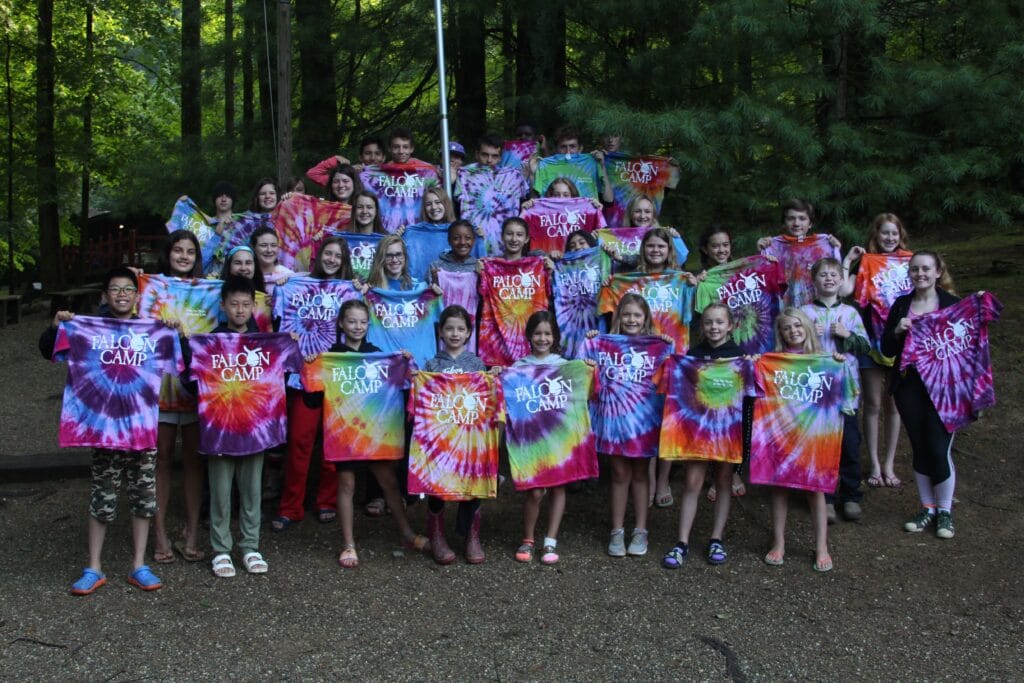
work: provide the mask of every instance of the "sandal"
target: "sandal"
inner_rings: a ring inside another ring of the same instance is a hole
[[[902,486],[902,482],[899,478],[895,476],[883,476],[883,480],[886,487],[895,488],[899,488]]]
[[[267,563],[259,552],[249,552],[244,555],[242,559],[247,572],[251,574],[260,574],[267,573],[268,569],[268,565]]]
[[[833,568],[833,562],[830,555],[826,555],[822,560],[816,560],[813,566],[814,571],[822,573],[831,571]]]
[[[74,595],[81,596],[88,595],[94,592],[99,588],[106,584],[106,579],[105,575],[90,568],[85,568],[82,575],[72,586],[70,592]]]
[[[172,564],[177,560],[173,550],[164,551],[154,550],[153,555],[153,561],[158,564]]]
[[[143,565],[132,572],[127,579],[128,583],[144,591],[152,591],[160,589],[162,586],[160,579],[153,573],[147,565]]]
[[[186,562],[197,562],[202,560],[206,557],[204,552],[195,548],[188,548],[184,539],[180,539],[173,544],[173,549],[181,555]]]
[[[869,487],[874,488],[881,488],[887,485],[884,478],[881,474],[875,474],[868,477],[866,481]]]
[[[212,570],[215,576],[219,578],[231,578],[237,574],[230,555],[225,553],[222,553],[215,556],[212,561]]]
[[[411,538],[403,539],[403,548],[407,550],[427,553],[431,551],[431,547],[429,539],[425,536],[417,534]]]
[[[743,482],[734,483],[731,488],[732,493],[732,497],[741,497],[745,496],[747,492],[745,486]]]
[[[682,544],[677,544],[666,553],[662,561],[662,566],[667,569],[678,569],[685,563],[688,556],[688,545]]]
[[[556,564],[560,561],[560,557],[557,552],[555,546],[545,545],[543,548],[543,553],[540,559],[540,562],[545,565],[552,565]]]
[[[338,561],[339,566],[345,569],[352,569],[357,568],[359,563],[357,553],[354,545],[346,545],[339,556]]]
[[[524,539],[514,555],[516,561],[525,563],[532,561],[535,544],[534,540],[530,539]]]
[[[712,541],[709,543],[707,559],[709,564],[716,565],[724,564],[727,560],[728,556],[723,544],[718,541]]]
[[[271,529],[275,532],[284,532],[291,526],[297,522],[283,515],[273,519],[271,523]]]
[[[318,509],[317,514],[318,522],[322,524],[327,524],[335,521],[337,517],[336,510],[328,508]]]
[[[378,497],[371,500],[365,505],[364,509],[367,516],[374,517],[380,517],[385,514],[386,506],[386,501],[382,498]]]
[[[655,506],[659,508],[668,508],[672,506],[674,502],[674,499],[670,489],[669,492],[658,494],[655,499]]]
[[[706,495],[707,500],[712,503],[716,502],[717,498],[717,489],[713,483],[708,489]]]
[[[780,553],[775,551],[769,551],[764,557],[764,562],[771,566],[782,566],[784,563],[784,553]]]

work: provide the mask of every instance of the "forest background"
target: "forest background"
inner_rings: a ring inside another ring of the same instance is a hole
[[[873,214],[898,212],[916,235],[929,226],[963,220],[1004,226],[1024,214],[1024,26],[1021,3],[1011,0],[718,0],[458,0],[444,4],[451,136],[473,150],[477,136],[492,129],[509,135],[517,121],[530,120],[549,136],[561,122],[578,126],[589,150],[602,132],[623,134],[631,151],[672,155],[681,165],[682,180],[665,202],[662,223],[677,226],[692,244],[699,229],[715,221],[749,236],[776,227],[780,200],[803,196],[819,206],[819,226],[859,240]],[[123,219],[167,217],[177,196],[188,194],[210,210],[212,183],[227,178],[239,187],[239,209],[257,178],[278,174],[275,139],[290,131],[294,153],[284,161],[296,175],[335,152],[354,157],[359,138],[403,124],[415,131],[419,158],[438,159],[440,141],[434,11],[432,0],[296,0],[291,4],[264,0],[130,2],[126,0],[0,0],[3,65],[3,212],[0,216],[0,269],[7,275],[12,243],[16,277],[60,286],[69,277],[59,258],[61,245],[78,244],[83,216],[107,211]],[[291,60],[291,127],[281,132],[276,123],[278,58]],[[279,12],[289,12],[290,51],[278,54]]]

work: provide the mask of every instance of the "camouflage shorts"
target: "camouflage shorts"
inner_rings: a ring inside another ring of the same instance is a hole
[[[93,453],[91,472],[92,476],[91,486],[90,513],[93,518],[105,523],[111,523],[117,516],[117,495],[123,479],[127,479],[128,495],[133,515],[140,518],[152,518],[156,512],[155,474],[156,460],[156,451],[133,452],[103,449],[96,449]]]

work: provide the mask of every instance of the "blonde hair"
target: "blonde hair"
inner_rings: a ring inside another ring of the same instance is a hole
[[[611,324],[610,332],[613,334],[621,334],[620,327],[620,322],[621,314],[625,306],[630,304],[639,306],[645,315],[645,321],[640,334],[647,335],[651,334],[651,311],[649,306],[645,299],[640,295],[634,292],[631,292],[624,295],[620,300],[614,312]]]
[[[814,325],[806,314],[797,307],[786,307],[776,318],[774,322],[775,344],[775,351],[780,352],[787,351],[788,348],[782,337],[781,327],[783,318],[793,318],[800,322],[805,332],[805,338],[802,349],[802,353],[809,354],[823,354],[823,349],[815,332]]]
[[[426,199],[428,194],[435,194],[444,206],[444,214],[443,221],[449,223],[455,220],[455,216],[452,202],[450,197],[446,191],[442,188],[437,186],[432,186],[425,189],[422,199],[421,206],[421,213],[420,217],[421,221],[426,222],[430,221],[426,213]]]
[[[402,268],[399,278],[403,290],[412,288],[412,279],[408,269],[408,250],[402,238],[397,235],[387,235],[380,240],[371,265],[366,281],[369,286],[377,288],[388,288],[388,277],[385,272],[385,262],[387,249],[396,244],[400,245],[404,256]]]
[[[657,205],[652,197],[646,194],[639,194],[632,198],[627,205],[625,215],[628,225],[634,225],[632,218],[633,211],[640,201],[647,201],[651,204],[652,210],[652,219],[651,228],[661,227],[658,218]]]
[[[938,287],[951,294],[956,294],[953,281],[945,262],[941,255],[937,252],[929,250],[919,250],[913,254],[910,261],[919,256],[928,256],[932,258],[936,267],[941,273],[936,284]]]

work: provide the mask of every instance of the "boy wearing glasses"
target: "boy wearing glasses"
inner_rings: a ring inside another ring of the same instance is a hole
[[[117,494],[123,478],[127,480],[128,496],[132,507],[133,566],[128,582],[146,592],[162,588],[161,580],[143,563],[151,520],[156,511],[155,474],[156,453],[155,448],[144,450],[135,450],[95,447],[92,454],[91,475],[91,491],[88,525],[88,544],[89,564],[78,581],[72,585],[71,593],[75,595],[89,595],[107,582],[101,570],[101,554],[108,524],[115,520],[117,509]],[[138,299],[138,281],[135,273],[123,266],[110,271],[106,276],[99,316],[121,320],[137,319],[135,312]],[[65,310],[56,313],[51,325],[42,334],[39,343],[40,352],[48,360],[53,357],[61,324],[75,319],[75,313]],[[159,353],[178,347],[161,344]],[[66,334],[61,348],[67,349]]]

